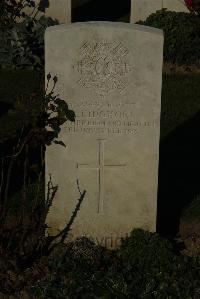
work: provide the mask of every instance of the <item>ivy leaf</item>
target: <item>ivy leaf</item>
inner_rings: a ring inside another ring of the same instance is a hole
[[[65,111],[61,110],[58,110],[58,121],[63,121],[61,120],[65,119],[65,114],[66,116]]]
[[[49,145],[50,145],[54,138],[57,137],[57,133],[54,131],[49,131],[48,133],[47,131],[46,138],[46,144]]]
[[[66,144],[65,146],[64,142],[56,140],[54,140],[54,143],[57,144],[64,146],[66,149]]]
[[[63,118],[59,118],[59,126],[65,123],[66,122],[66,118],[65,117]]]
[[[75,122],[75,118],[76,116],[74,112],[75,111],[69,110],[68,111],[67,109],[66,114],[67,119],[71,121],[71,122]]]
[[[67,103],[63,100],[62,100],[59,98],[58,98],[53,102],[58,106],[58,110],[63,110],[61,111],[67,112],[68,111],[68,107]]]
[[[65,101],[60,99],[61,98],[56,98],[54,102],[55,102],[55,104],[59,105],[63,103]]]

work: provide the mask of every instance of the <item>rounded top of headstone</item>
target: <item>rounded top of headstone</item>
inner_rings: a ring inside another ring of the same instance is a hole
[[[120,22],[99,21],[98,21],[92,21],[88,22],[78,22],[70,24],[65,24],[48,27],[46,30],[46,32],[59,31],[66,31],[74,29],[87,28],[89,29],[90,27],[95,28],[111,28],[115,29],[118,28],[121,30],[135,30],[143,32],[146,32],[151,34],[155,34],[163,36],[163,30],[147,26],[142,25],[132,24]]]

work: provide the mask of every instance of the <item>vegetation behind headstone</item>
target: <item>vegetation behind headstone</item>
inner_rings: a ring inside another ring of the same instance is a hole
[[[75,121],[75,113],[69,109],[67,103],[54,94],[54,88],[58,80],[56,76],[51,80],[51,74],[47,75],[47,85],[46,89],[35,94],[21,96],[12,109],[9,110],[7,115],[1,118],[0,143],[0,254],[0,290],[5,294],[9,294],[22,287],[26,282],[26,278],[19,273],[25,271],[43,256],[48,255],[59,243],[64,241],[77,214],[85,194],[80,191],[80,197],[75,208],[70,220],[63,229],[55,236],[46,236],[46,228],[47,230],[46,218],[58,187],[53,185],[51,177],[47,185],[46,199],[45,197],[44,166],[44,156],[46,147],[53,142],[60,145],[65,146],[61,139],[59,141],[60,126],[67,121]],[[50,88],[50,82],[53,81]]]
[[[0,53],[0,66],[4,68],[9,67],[28,67],[32,69],[40,69],[44,67],[44,33],[47,27],[58,24],[57,22],[50,18],[43,16],[37,19],[37,15],[40,11],[44,11],[49,4],[47,0],[41,0],[37,6],[34,1],[29,0],[21,1],[5,0],[0,5],[0,42],[1,46]],[[29,7],[30,13],[26,14],[23,9]]]
[[[163,29],[164,33],[164,62],[171,63],[181,65],[200,65],[200,20],[199,16],[193,13],[176,12],[168,11],[164,9],[152,14],[144,21],[137,22],[139,24],[144,25],[161,29]]]

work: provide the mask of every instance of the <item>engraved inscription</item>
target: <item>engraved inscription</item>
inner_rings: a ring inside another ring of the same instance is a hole
[[[94,165],[94,166],[87,164],[81,164],[77,163],[77,168],[82,169],[80,168],[84,169],[97,170],[98,172],[98,206],[97,213],[99,213],[103,212],[104,204],[104,169],[107,168],[125,167],[127,165],[125,164],[105,164],[104,160],[105,146],[105,139],[100,139],[98,140],[99,144],[99,154],[98,165]]]
[[[125,90],[128,83],[127,80],[127,76],[133,69],[129,62],[129,51],[121,42],[99,41],[85,41],[79,50],[78,56],[79,56],[78,60],[73,66],[74,70],[79,74],[79,78],[77,82],[81,87],[94,89],[97,94],[106,94],[110,92],[115,89],[121,92]]]
[[[148,119],[142,118],[141,113],[138,113],[138,108],[135,107],[135,103],[111,103],[107,102],[101,103],[94,101],[95,102],[85,101],[80,101],[80,103],[72,105],[72,109],[76,112],[76,119],[75,123],[69,123],[65,125],[65,132],[71,134],[78,133],[87,134],[124,135],[135,135],[140,129],[149,128],[149,129],[157,127],[159,124],[159,119]],[[152,111],[156,108],[152,107]],[[135,108],[133,111],[133,106]],[[139,120],[138,115],[140,115]]]

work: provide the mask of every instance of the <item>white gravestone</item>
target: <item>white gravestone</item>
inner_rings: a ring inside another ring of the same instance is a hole
[[[56,20],[61,24],[71,23],[71,0],[49,0],[49,8],[48,6],[45,10],[45,13],[41,12],[40,11],[37,15],[37,18],[39,18],[44,15],[47,17],[51,17],[51,18]],[[33,9],[34,8],[26,8],[25,11],[28,15],[32,13]],[[40,0],[35,0],[36,8],[38,4],[39,4]]]
[[[72,23],[71,22],[71,0],[49,0],[50,3],[49,8],[46,9],[45,14],[47,17],[51,17],[54,19],[58,20],[60,24]]]
[[[189,12],[189,11],[185,5],[185,4],[184,0],[131,0],[131,18],[130,23],[135,23],[141,20],[144,21],[150,14],[154,13],[158,10],[160,10],[163,8],[165,8],[170,11],[183,12]]]
[[[134,228],[143,228],[153,232],[156,228],[157,190],[161,93],[162,64],[163,54],[163,34],[161,30],[131,24],[104,22],[90,22],[88,23],[75,23],[71,25],[54,26],[47,29],[45,37],[46,61],[46,73],[58,76],[56,91],[69,105],[76,113],[76,122],[63,125],[61,132],[60,139],[64,141],[67,147],[53,145],[47,148],[46,157],[46,182],[50,173],[54,182],[59,188],[48,218],[51,233],[61,230],[70,217],[76,205],[79,194],[76,183],[78,178],[81,190],[86,189],[87,193],[77,217],[72,227],[71,238],[85,235],[101,245],[112,248],[118,247],[120,238],[126,236]]]

